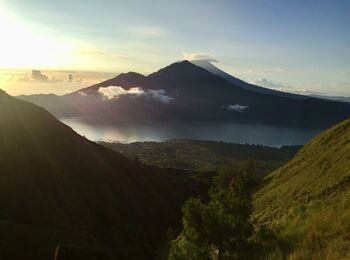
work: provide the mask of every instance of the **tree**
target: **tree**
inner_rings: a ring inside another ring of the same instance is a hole
[[[202,203],[199,199],[195,198],[190,199],[184,204],[183,211],[183,231],[176,239],[172,241],[169,259],[208,259],[212,260],[231,259],[242,259],[246,258],[250,248],[250,238],[253,234],[253,226],[250,220],[251,208],[251,200],[248,187],[250,183],[245,170],[224,169],[214,180],[214,184],[210,191],[210,201],[206,204]]]

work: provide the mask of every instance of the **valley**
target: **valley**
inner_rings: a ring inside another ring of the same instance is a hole
[[[222,204],[224,208],[216,209],[223,215],[213,216],[211,228],[220,228],[222,217],[235,211],[249,228],[244,231],[247,237],[238,238],[243,247],[234,249],[233,244],[221,249],[227,255],[239,253],[242,257],[292,257],[296,256],[327,257],[337,249],[340,258],[347,253],[347,227],[346,217],[348,209],[347,197],[349,172],[348,143],[349,121],[345,121],[317,135],[303,147],[286,145],[275,147],[252,144],[238,144],[214,141],[177,139],[160,142],[149,141],[128,143],[100,141],[98,145],[79,135],[40,107],[17,99],[1,91],[0,96],[1,169],[2,175],[0,228],[5,235],[0,242],[2,256],[22,258],[25,254],[31,259],[47,259],[57,253],[64,259],[145,259],[149,258],[172,259],[200,256],[203,252],[216,255],[210,246],[222,246],[218,236],[210,233],[204,235],[208,248],[196,249],[198,245],[183,233],[181,223],[181,207],[184,221],[193,210],[205,210],[206,214],[212,214],[212,208]],[[330,207],[337,216],[337,228],[328,227],[326,223],[336,217],[332,214],[324,215]],[[225,197],[237,189],[241,181],[244,197]],[[236,235],[230,231],[224,231],[225,240]],[[242,198],[242,209],[226,208],[235,206]],[[191,247],[197,256],[187,256]],[[250,236],[255,237],[254,243],[250,241]],[[36,237],[27,242],[28,237]],[[320,157],[316,151],[322,151]],[[320,214],[328,218],[319,218]]]
[[[350,1],[297,1],[249,0],[219,1],[153,0],[48,1],[0,0],[0,260],[350,260]]]

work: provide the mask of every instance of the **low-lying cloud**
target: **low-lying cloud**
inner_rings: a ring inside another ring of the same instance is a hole
[[[231,104],[227,106],[227,110],[239,112],[242,112],[248,108],[250,106],[237,104],[233,105],[231,105]]]
[[[167,104],[174,100],[174,98],[170,96],[167,95],[165,90],[163,89],[151,89],[144,91],[142,88],[138,87],[134,87],[127,90],[119,86],[110,86],[108,87],[102,87],[98,89],[98,93],[102,95],[105,98],[109,100],[116,99],[120,98],[119,97],[127,95],[135,97],[141,97],[141,96],[152,99],[157,100],[163,103]]]
[[[31,76],[34,81],[45,82],[49,80],[49,77],[43,74],[42,73],[40,70],[32,70],[32,74]]]
[[[277,89],[275,90],[283,89],[285,86],[281,84],[268,80],[265,78],[261,78],[263,79],[259,79],[251,81],[251,83],[256,85],[261,86],[272,89]]]
[[[305,95],[317,95],[322,94],[322,93],[318,91],[310,90],[306,88],[297,87],[285,85],[268,80],[265,78],[261,78],[263,79],[259,79],[250,81],[250,83],[256,85],[268,88],[274,90],[283,92],[290,93]]]
[[[99,88],[98,91],[103,97],[109,100],[113,99],[117,99],[122,96],[127,95],[131,95],[138,96],[144,94],[144,92],[141,88],[137,87],[129,88],[131,89],[127,90],[119,86],[108,86],[110,87]]]
[[[164,89],[160,89],[156,90],[151,89],[146,92],[146,94],[147,96],[152,98],[158,100],[163,103],[169,103],[174,100],[174,98],[167,95],[166,96],[166,91]]]
[[[50,77],[42,73],[42,71],[38,70],[32,70],[31,76],[29,77],[26,73],[25,75],[18,78],[17,81],[19,82],[38,83],[61,83],[65,82],[65,80],[61,78],[57,78],[54,76]],[[74,78],[72,74],[68,74],[68,77],[67,82],[69,83],[73,83],[73,80]],[[13,79],[12,77],[11,82]]]
[[[72,83],[74,78],[72,74],[68,74],[68,78],[67,82]]]

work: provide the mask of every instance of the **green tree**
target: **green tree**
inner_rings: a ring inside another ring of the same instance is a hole
[[[250,242],[252,237],[254,228],[250,220],[251,208],[251,201],[249,187],[251,183],[249,178],[247,178],[249,171],[252,171],[251,164],[247,164],[243,169],[224,169],[214,180],[214,184],[210,191],[210,201],[206,204],[202,203],[199,199],[193,198],[189,200],[184,204],[183,211],[183,231],[171,244],[169,259],[208,259],[212,260],[217,259],[246,259],[252,246]]]

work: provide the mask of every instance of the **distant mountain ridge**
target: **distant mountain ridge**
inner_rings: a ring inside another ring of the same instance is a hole
[[[180,121],[188,122],[199,121],[207,121],[236,122],[317,127],[326,127],[341,121],[350,116],[350,104],[279,92],[263,93],[242,87],[243,81],[231,77],[231,81],[213,73],[188,61],[182,61],[174,63],[147,76],[132,72],[120,74],[116,77],[58,98],[43,96],[21,96],[20,98],[43,106],[58,117],[83,117],[93,121],[128,123],[134,123]],[[232,83],[234,79],[236,83]]]
[[[323,99],[335,101],[342,102],[350,102],[350,97],[348,96],[331,96],[317,95],[313,94],[315,95],[310,95],[313,97]]]

